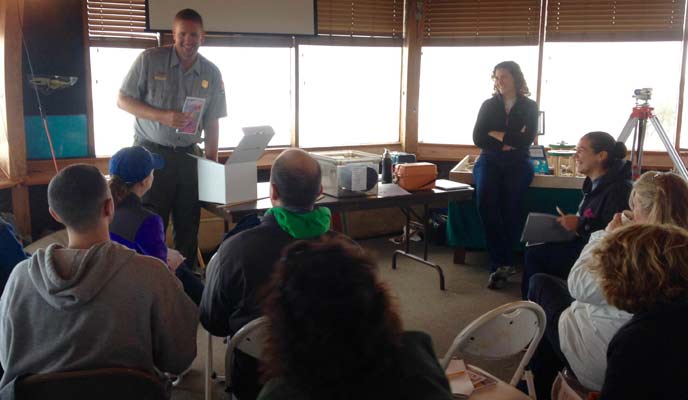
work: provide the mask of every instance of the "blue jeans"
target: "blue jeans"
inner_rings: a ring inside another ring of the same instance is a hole
[[[525,196],[534,174],[528,154],[515,150],[496,153],[482,153],[474,167],[473,174],[476,191],[476,201],[484,230],[489,258],[491,273],[501,266],[514,265],[515,261],[513,246],[519,242],[522,225],[525,217],[524,212],[524,204]]]
[[[522,284],[522,299],[528,300],[530,278],[538,273],[545,273],[566,280],[571,269],[581,252],[586,243],[583,238],[578,238],[572,241],[556,243],[546,243],[526,248]]]

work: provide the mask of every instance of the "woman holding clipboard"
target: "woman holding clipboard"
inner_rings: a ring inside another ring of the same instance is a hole
[[[582,189],[583,197],[576,215],[561,215],[557,221],[568,231],[576,233],[574,240],[530,246],[526,250],[522,286],[522,298],[527,300],[530,278],[537,273],[544,273],[566,279],[574,263],[587,243],[592,233],[605,228],[615,214],[629,208],[628,200],[632,189],[632,174],[630,161],[626,160],[626,148],[624,143],[618,142],[607,132],[589,132],[581,138],[576,147],[576,153],[574,157],[578,171],[586,176]]]

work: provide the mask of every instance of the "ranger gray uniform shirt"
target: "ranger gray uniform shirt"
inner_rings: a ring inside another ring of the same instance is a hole
[[[134,98],[158,109],[182,111],[186,96],[206,99],[196,134],[179,134],[176,129],[148,119],[136,118],[135,127],[135,137],[165,146],[174,147],[185,147],[202,141],[201,132],[209,121],[227,116],[225,95],[221,73],[217,67],[200,54],[191,68],[187,72],[182,71],[180,61],[172,45],[145,50],[136,60],[125,78],[120,90],[124,95]]]

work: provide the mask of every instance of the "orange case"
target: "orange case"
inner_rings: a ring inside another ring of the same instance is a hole
[[[414,191],[429,190],[435,187],[435,182],[437,178],[437,167],[435,164],[424,162],[415,163],[397,164],[394,170],[394,175],[395,181],[399,186],[408,191]]]

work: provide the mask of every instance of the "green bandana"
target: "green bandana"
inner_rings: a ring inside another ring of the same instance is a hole
[[[330,210],[325,207],[319,207],[311,211],[304,213],[295,213],[280,207],[274,207],[266,211],[266,215],[273,215],[280,227],[291,236],[296,239],[311,239],[319,237],[328,231],[330,226],[331,214]]]

